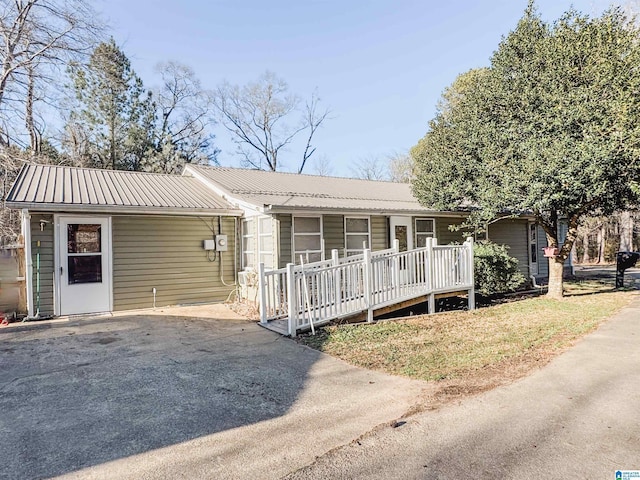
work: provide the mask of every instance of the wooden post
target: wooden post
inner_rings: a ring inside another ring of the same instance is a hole
[[[287,271],[286,275],[287,289],[288,317],[288,333],[291,337],[295,337],[297,333],[297,307],[295,299],[296,298],[295,291],[295,265],[292,263],[288,263],[286,267]]]
[[[475,310],[475,290],[474,267],[474,259],[473,238],[469,236],[465,242],[465,246],[467,250],[467,256],[466,254],[468,260],[466,276],[469,280],[470,284],[470,288],[468,291],[468,310]]]
[[[426,251],[425,258],[427,265],[425,265],[425,273],[427,277],[426,281],[427,289],[429,294],[428,299],[428,310],[429,314],[435,313],[435,296],[433,292],[434,288],[434,268],[433,261],[434,263],[433,246],[435,239],[431,238],[426,238]]]
[[[341,277],[339,269],[336,268],[333,279],[334,285],[334,295],[333,302],[335,312],[337,312],[342,299],[341,293],[342,289],[340,279]],[[332,249],[331,253],[332,261],[332,266],[335,267],[339,266],[340,262],[339,257],[339,253],[338,249]]]
[[[265,266],[263,262],[258,263],[258,278],[259,300],[259,304],[260,320],[261,324],[266,325],[267,323],[267,308],[266,293],[265,270]]]
[[[363,254],[364,290],[365,302],[367,309],[367,322],[373,322],[373,306],[372,283],[372,275],[371,252],[369,249],[364,249]]]

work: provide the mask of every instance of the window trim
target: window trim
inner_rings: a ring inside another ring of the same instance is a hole
[[[433,217],[414,217],[413,225],[414,235],[414,248],[418,248],[419,243],[418,240],[419,236],[426,236],[426,238],[436,238],[436,219]],[[433,226],[432,232],[420,232],[417,227],[418,221],[425,221],[423,220],[431,221]]]
[[[348,249],[348,235],[364,235],[364,232],[355,232],[351,233],[347,232],[347,219],[366,219],[368,228],[367,230],[368,244],[369,250],[371,250],[372,246],[371,220],[371,216],[367,216],[357,215],[349,216],[345,215],[343,220],[344,238],[344,247],[345,255],[348,256],[351,254],[357,255],[363,253],[363,249]]]
[[[297,259],[299,258],[299,254],[308,253],[320,253],[320,259],[325,260],[324,243],[324,234],[323,215],[292,215],[291,220],[291,249],[292,263],[297,264]],[[296,236],[320,236],[320,250],[312,250],[296,251]],[[295,218],[317,218],[319,221],[319,232],[312,233],[308,232],[296,233],[295,228]]]

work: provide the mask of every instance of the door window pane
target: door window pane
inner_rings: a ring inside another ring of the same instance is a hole
[[[69,224],[67,227],[68,253],[101,253],[101,225],[89,224]]]
[[[395,225],[395,237],[399,242],[399,250],[402,252],[407,251],[408,247],[408,240],[407,225]]]
[[[96,283],[102,283],[102,255],[80,255],[78,256],[68,256],[68,283],[71,284]]]

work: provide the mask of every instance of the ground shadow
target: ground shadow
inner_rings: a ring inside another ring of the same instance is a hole
[[[0,478],[38,478],[55,476],[219,432],[281,416],[289,410],[304,387],[308,371],[321,354],[310,349],[304,349],[250,322],[177,317],[130,316],[41,326],[0,330],[0,439],[3,461]]]

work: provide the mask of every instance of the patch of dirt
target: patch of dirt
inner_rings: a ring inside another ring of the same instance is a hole
[[[452,403],[461,401],[465,399],[488,391],[501,386],[509,385],[520,379],[545,366],[552,360],[572,346],[570,345],[565,348],[553,351],[538,351],[501,362],[472,372],[461,378],[449,379],[431,382],[433,388],[427,390],[422,398],[404,416],[408,416],[426,411],[435,410]]]
[[[237,314],[242,316],[250,320],[259,321],[260,317],[259,310],[257,306],[251,302],[246,301],[236,300],[238,301],[226,303],[227,307]]]

